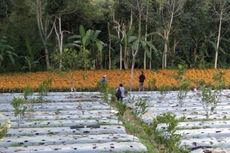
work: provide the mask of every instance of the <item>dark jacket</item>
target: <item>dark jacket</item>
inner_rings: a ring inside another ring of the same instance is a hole
[[[139,82],[143,83],[145,79],[145,75],[143,74],[142,73],[139,77]]]

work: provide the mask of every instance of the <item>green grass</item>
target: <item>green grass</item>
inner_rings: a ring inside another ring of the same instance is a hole
[[[157,150],[157,145],[154,141],[153,138],[148,135],[145,131],[144,127],[144,123],[141,122],[140,119],[136,118],[131,111],[132,110],[126,110],[122,118],[123,125],[124,125],[127,131],[127,133],[131,134],[139,138],[142,143],[146,146],[148,151],[145,153],[159,153],[158,148]]]

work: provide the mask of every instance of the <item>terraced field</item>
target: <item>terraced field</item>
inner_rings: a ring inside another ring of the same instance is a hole
[[[49,96],[44,96],[45,102],[33,104],[30,109],[31,110],[26,111],[24,119],[21,122],[20,127],[18,127],[16,117],[14,117],[13,109],[10,103],[13,97],[23,96],[20,94],[8,94],[0,94],[0,120],[2,121],[7,118],[11,120],[11,128],[7,131],[7,136],[0,141],[0,153],[76,153],[89,153],[124,152],[146,152],[146,147],[141,143],[140,143],[138,138],[132,135],[127,134],[124,128],[116,115],[117,111],[113,110],[109,105],[102,101],[102,99],[98,93],[49,93]]]
[[[186,119],[178,124],[177,129],[177,133],[181,135],[182,137],[180,144],[191,150],[192,153],[230,153],[230,91],[226,90],[221,93],[217,98],[219,99],[216,107],[207,120],[206,113],[201,102],[201,97],[199,93],[190,91],[187,96],[183,101],[182,108],[180,105],[179,101],[177,97],[177,91],[173,91],[168,93],[164,96],[161,95],[160,92],[142,92],[144,93],[133,92],[130,97],[126,99],[126,104],[131,108],[135,109],[135,99],[141,98],[147,100],[147,112],[141,116],[142,120],[147,123],[151,123],[156,116],[167,112],[170,112],[174,114],[179,118],[183,117]],[[132,99],[134,100],[127,100]]]

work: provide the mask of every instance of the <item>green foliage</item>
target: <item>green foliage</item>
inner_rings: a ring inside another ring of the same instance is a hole
[[[80,35],[74,35],[68,38],[71,42],[72,41],[71,43],[67,44],[67,46],[72,47],[78,47],[80,50],[79,54],[80,58],[78,59],[79,61],[79,63],[83,63],[83,67],[86,68],[88,68],[90,63],[89,54],[93,55],[94,54],[96,56],[94,57],[96,61],[101,61],[97,64],[102,64],[102,53],[104,46],[104,42],[103,42],[98,38],[101,31],[99,30],[94,30],[90,29],[86,31],[84,27],[84,26],[81,25],[79,29],[79,31]],[[96,54],[93,53],[94,51]]]
[[[187,68],[187,66],[183,64],[179,64],[177,68],[177,73],[175,77],[176,80],[180,80],[179,81],[184,79],[184,75],[187,69],[186,66]]]
[[[78,59],[77,59],[79,67],[80,68],[87,69],[91,67],[91,65],[89,57],[89,52],[86,48],[82,48],[81,46],[81,49],[78,55]]]
[[[98,81],[97,85],[97,89],[102,93],[108,93],[108,88],[109,90],[108,85],[108,84],[107,80],[101,80],[99,81]]]
[[[213,90],[209,87],[203,86],[201,87],[202,95],[202,102],[201,100],[204,109],[206,112],[206,117],[209,118],[209,115],[212,110],[213,112],[217,104],[217,101],[216,97],[212,91]]]
[[[116,103],[116,107],[118,110],[118,116],[121,117],[122,117],[127,109],[126,105],[124,104],[120,101],[116,101],[115,105]]]
[[[213,79],[215,83],[215,89],[219,91],[220,93],[222,91],[225,86],[225,82],[224,73],[223,71],[219,71],[217,72],[213,75]]]
[[[24,105],[26,102],[24,98],[18,98],[14,97],[11,103],[12,107],[13,105],[14,110],[14,114],[17,118],[18,115],[22,115],[23,117],[25,110],[26,112],[26,107]]]
[[[33,91],[31,87],[30,86],[26,86],[26,87],[23,91],[24,99],[27,100],[28,98],[28,96],[32,96],[33,95]]]
[[[11,124],[10,120],[8,120],[2,123],[0,123],[0,139],[4,137],[7,133],[7,130],[10,128]]]
[[[52,80],[50,77],[49,79],[42,81],[39,86],[38,89],[40,96],[47,96],[50,89],[51,89],[52,84]]]
[[[135,103],[135,107],[133,108],[134,110],[134,114],[138,116],[144,114],[147,110],[148,105],[147,104],[147,100],[146,99],[138,98]]]
[[[2,37],[0,40],[0,67],[3,67],[7,65],[5,64],[9,64],[4,61],[7,61],[8,58],[9,60],[11,63],[11,64],[15,64],[15,57],[17,57],[17,56],[14,52],[14,48],[8,44],[7,38],[6,37]]]
[[[160,94],[164,97],[168,92],[169,90],[170,92],[170,87],[165,85],[163,85],[159,87]]]
[[[65,0],[47,0],[46,11],[47,13],[51,15],[61,13],[64,9],[66,6]]]
[[[7,16],[8,12],[8,6],[6,1],[8,0],[0,0],[0,18],[3,18]]]
[[[89,51],[84,48],[81,47],[79,51],[77,51],[74,49],[69,48],[65,48],[62,54],[59,54],[61,53],[57,51],[53,53],[51,57],[54,63],[56,63],[57,66],[59,62],[62,59],[63,67],[65,70],[78,69],[86,69],[90,68],[90,62],[89,55]]]
[[[25,114],[25,112],[27,108],[25,105],[26,104],[26,100],[23,98],[18,98],[14,97],[11,103],[11,105],[12,105],[14,109],[14,114],[16,118],[17,116],[18,120],[18,127],[20,126],[20,122],[24,116]]]
[[[150,90],[154,90],[152,89],[156,88],[156,79],[152,78],[154,79],[149,79],[148,82],[148,86]]]
[[[172,153],[179,153],[188,152],[179,147],[179,145],[181,137],[179,134],[176,134],[176,128],[178,124],[182,119],[176,119],[176,117],[174,114],[168,113],[164,113],[166,114],[159,115],[154,119],[152,125],[151,124],[151,129],[153,130],[157,143],[166,145],[166,146],[169,150]],[[150,130],[149,132],[151,132]]]
[[[189,88],[190,82],[188,80],[184,79],[182,80],[180,80],[179,89],[177,96],[179,100],[180,105],[182,108],[183,103],[182,102],[184,98],[186,98]]]
[[[150,66],[157,68],[161,67],[162,54],[160,51],[164,49],[165,39],[162,39],[163,35],[163,31],[167,26],[170,16],[168,13],[170,11],[168,3],[175,2],[175,10],[183,9],[183,13],[177,12],[173,21],[173,29],[170,33],[169,39],[167,43],[170,50],[168,66],[176,69],[177,64],[182,62],[188,65],[189,68],[204,67],[209,67],[213,65],[214,54],[216,50],[216,36],[218,23],[216,12],[212,10],[215,6],[219,12],[219,3],[216,1],[184,0],[166,1],[168,0],[144,1],[140,1],[142,15],[146,14],[147,6],[149,7],[147,27],[143,22],[141,28],[141,38],[137,38],[138,32],[138,19],[137,2],[121,0],[117,1],[111,0],[51,0],[42,0],[42,24],[50,26],[44,26],[44,31],[49,32],[52,28],[54,16],[62,16],[62,23],[64,30],[64,48],[71,48],[76,50],[77,54],[79,53],[79,59],[85,59],[74,66],[68,62],[73,63],[72,53],[68,53],[67,69],[78,68],[88,68],[92,67],[99,68],[107,68],[109,59],[111,58],[112,67],[117,68],[120,56],[118,51],[121,44],[123,51],[123,57],[125,54],[125,67],[131,67],[131,50],[136,49],[140,50],[137,56],[140,57],[136,62],[135,68],[142,68],[143,64],[143,55],[147,54],[147,61],[152,61]],[[18,71],[23,70],[27,71],[40,70],[45,70],[46,66],[44,51],[44,45],[50,51],[55,51],[56,47],[54,34],[53,32],[43,46],[39,31],[36,27],[35,7],[31,5],[32,0],[0,0],[0,36],[7,36],[8,44],[16,50],[9,49],[13,53],[6,52],[0,53],[3,57],[3,61],[0,56],[1,69],[5,71]],[[219,65],[222,67],[229,67],[229,58],[227,51],[230,46],[228,38],[229,33],[227,20],[229,15],[225,13],[221,32],[221,42],[219,48]],[[108,31],[107,24],[110,24],[110,38],[117,36],[116,40],[112,39],[111,45],[104,45],[110,43],[108,39]],[[28,46],[25,42],[29,40],[33,55],[28,50]],[[147,42],[145,39],[145,27],[149,33],[147,36]],[[65,39],[77,32],[78,35],[74,35],[71,40]],[[71,47],[65,46],[68,42],[72,43]],[[107,51],[109,46],[111,46],[109,54]],[[80,52],[80,50],[87,50],[88,52]],[[16,58],[16,55],[23,58]],[[79,63],[84,63],[80,67]],[[146,20],[143,17],[141,21]],[[115,18],[117,23],[113,22]]]
[[[177,80],[179,84],[179,90],[177,96],[178,97],[180,106],[182,107],[183,103],[183,99],[186,98],[189,88],[190,83],[185,77],[186,67],[188,66],[180,64],[179,64],[177,69],[177,73],[175,77],[176,81]]]

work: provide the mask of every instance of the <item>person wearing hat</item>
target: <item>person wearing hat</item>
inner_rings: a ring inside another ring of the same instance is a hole
[[[107,84],[107,76],[105,75],[103,75],[102,79],[100,81],[101,84]]]
[[[107,77],[108,76],[104,75],[103,76],[98,83],[98,90],[99,88],[100,92],[104,92],[102,93],[107,92],[108,88],[108,84]]]

